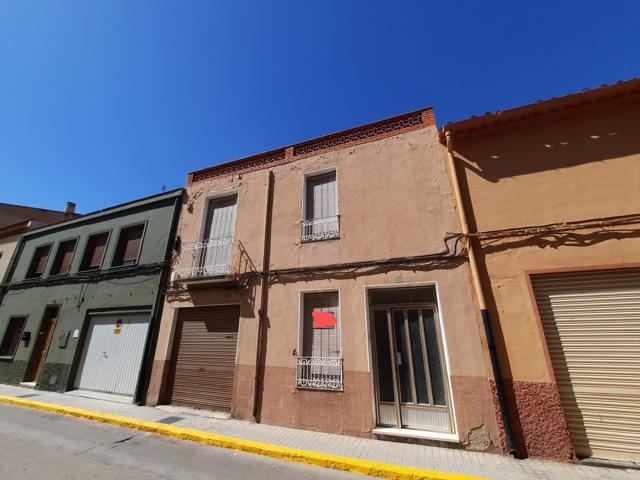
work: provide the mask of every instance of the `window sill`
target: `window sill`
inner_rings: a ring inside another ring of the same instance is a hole
[[[46,277],[47,280],[52,279],[57,279],[66,278],[70,276],[70,274],[69,273],[66,273],[62,274],[53,274]]]
[[[15,357],[15,353],[14,355],[8,356],[0,356],[0,361],[2,361],[13,360]]]
[[[98,272],[102,269],[100,268],[90,268],[86,269],[78,270],[77,274],[86,274],[91,273]]]
[[[135,263],[126,265],[114,265],[109,268],[110,272],[112,270],[117,270],[131,268],[139,266],[137,260]]]
[[[459,443],[460,441],[459,437],[455,434],[451,433],[431,432],[432,431],[416,430],[407,428],[387,427],[379,426],[374,428],[372,433],[375,435],[421,439],[435,441]]]
[[[334,236],[322,238],[316,238],[306,239],[300,238],[300,244],[303,244],[321,242],[334,240],[338,240],[342,237],[341,236],[340,234]]]

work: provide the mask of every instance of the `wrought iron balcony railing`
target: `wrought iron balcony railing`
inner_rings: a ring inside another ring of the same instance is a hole
[[[335,357],[297,357],[296,382],[296,387],[306,389],[328,390],[339,391],[343,391],[343,359]]]
[[[177,280],[192,280],[219,277],[237,276],[250,270],[255,270],[241,243],[232,237],[223,237],[184,244],[182,247],[178,266],[175,270]]]
[[[301,221],[301,241],[305,242],[338,238],[340,235],[340,217],[338,215],[314,219],[305,220]]]

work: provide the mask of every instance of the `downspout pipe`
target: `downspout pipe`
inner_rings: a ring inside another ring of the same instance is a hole
[[[473,285],[480,311],[494,378],[496,386],[496,390],[505,432],[507,447],[512,456],[518,456],[515,446],[509,412],[503,385],[503,379],[496,351],[493,332],[478,269],[474,239],[468,238],[467,246],[469,263]],[[448,165],[463,235],[470,234],[468,220],[460,189],[458,175],[455,166],[451,132],[445,132]]]
[[[274,179],[274,173],[269,169],[268,173],[266,199],[264,235],[261,280],[261,287],[260,304],[258,312],[258,326],[256,352],[254,393],[253,410],[252,415],[256,423],[260,423],[262,406],[262,394],[264,386],[264,374],[266,358],[266,350],[268,326],[268,305],[271,237]]]

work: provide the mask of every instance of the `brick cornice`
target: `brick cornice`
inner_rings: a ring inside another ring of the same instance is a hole
[[[189,173],[187,177],[187,185],[197,182],[216,177],[235,174],[243,174],[287,163],[311,156],[378,140],[399,134],[435,125],[435,117],[432,107],[396,116],[383,120],[349,129],[285,147],[254,155],[230,162]]]

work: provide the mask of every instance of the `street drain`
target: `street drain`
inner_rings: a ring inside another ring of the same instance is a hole
[[[41,396],[38,394],[23,394],[21,395],[17,395],[17,397],[24,398],[28,398]]]
[[[183,417],[175,416],[170,416],[158,421],[158,423],[171,424],[172,424],[185,419]]]

